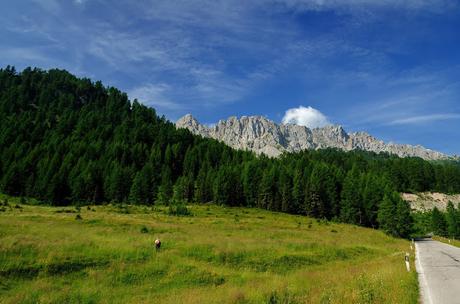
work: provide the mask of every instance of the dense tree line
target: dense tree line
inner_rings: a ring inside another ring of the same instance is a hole
[[[251,152],[234,150],[219,142],[193,135],[186,130],[178,129],[163,117],[157,117],[155,110],[128,99],[127,95],[112,87],[104,87],[102,83],[78,78],[62,70],[45,71],[28,68],[18,74],[12,66],[0,71],[0,190],[6,194],[32,197],[57,205],[76,203],[128,202],[135,204],[168,204],[182,201],[200,203],[212,202],[232,206],[247,206],[335,220],[383,229],[394,235],[407,236],[411,222],[409,205],[400,199],[398,191],[423,191],[460,192],[460,166],[452,162],[435,163],[416,158],[400,158],[386,154],[378,154],[360,151],[347,152],[331,149],[288,154],[276,159],[255,155]]]
[[[431,233],[435,235],[452,238],[460,239],[460,203],[456,208],[452,202],[448,202],[447,209],[443,212],[436,208],[427,212],[419,212],[414,214],[415,222],[414,228],[416,233],[420,235],[425,235]]]

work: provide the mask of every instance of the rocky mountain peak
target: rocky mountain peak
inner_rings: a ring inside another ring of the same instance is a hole
[[[198,120],[194,118],[191,114],[186,114],[186,115],[180,118],[176,123],[184,126],[188,125],[190,126],[194,126],[199,125],[199,124]]]
[[[221,120],[214,126],[208,127],[199,123],[190,113],[176,121],[176,128],[186,128],[195,134],[219,140],[234,148],[252,150],[258,154],[262,153],[275,158],[284,152],[296,152],[307,149],[337,148],[347,151],[356,149],[377,152],[386,152],[403,157],[414,156],[429,160],[450,159],[447,155],[419,146],[403,145],[383,142],[365,132],[348,133],[339,125],[330,125],[320,128],[310,129],[306,127],[292,124],[278,124],[262,116],[245,116],[239,117],[233,116],[225,120]]]

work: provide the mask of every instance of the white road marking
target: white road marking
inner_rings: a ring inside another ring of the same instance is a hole
[[[417,243],[415,243],[416,255],[416,267],[420,284],[420,288],[422,295],[422,303],[425,304],[433,304],[430,288],[429,287],[425,276],[423,267],[420,262],[419,247]]]

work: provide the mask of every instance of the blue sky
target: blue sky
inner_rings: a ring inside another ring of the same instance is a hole
[[[450,154],[460,154],[460,3],[452,0],[347,0],[264,0],[240,1],[198,0],[194,1],[154,0],[135,1],[81,0],[1,1],[0,40],[0,66],[15,65],[18,70],[28,66],[66,69],[79,76],[89,77],[117,87],[174,121],[189,112],[202,122],[210,124],[233,115],[264,115],[278,122],[287,121],[288,113],[293,121],[309,125],[330,123],[343,125],[347,131],[365,131],[386,141],[421,145]]]

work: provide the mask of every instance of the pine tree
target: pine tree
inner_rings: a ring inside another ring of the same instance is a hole
[[[447,233],[450,238],[457,238],[460,234],[460,229],[459,214],[458,210],[456,210],[452,202],[450,201],[449,200],[447,207],[446,211],[447,211],[446,215]]]
[[[135,204],[151,204],[153,200],[153,184],[152,182],[153,176],[152,168],[150,164],[146,164],[141,170],[136,173],[130,190],[129,200]]]
[[[364,220],[363,225],[370,227],[377,227],[377,216],[380,202],[382,201],[384,195],[385,189],[388,189],[388,185],[386,184],[385,179],[374,174],[368,173],[365,177],[363,193],[362,193],[364,208]]]
[[[412,231],[412,222],[413,220],[410,211],[410,207],[408,203],[401,198],[398,192],[385,193],[378,212],[378,217],[377,217],[380,229],[384,230],[384,231],[393,236],[407,238]]]
[[[246,201],[246,206],[252,207],[257,205],[258,197],[259,187],[258,183],[260,179],[260,175],[258,163],[254,161],[248,161],[245,165],[242,172],[242,178],[243,190]]]
[[[194,196],[193,201],[197,203],[205,203],[211,200],[211,198],[209,194],[208,186],[206,176],[207,178],[207,167],[201,167],[195,180],[194,187]]]
[[[161,204],[169,204],[170,200],[172,197],[173,192],[172,177],[171,171],[168,166],[164,166],[161,172],[161,183],[158,188],[156,201]]]
[[[292,201],[292,183],[290,177],[287,172],[283,169],[281,170],[280,171],[280,176],[278,182],[278,188],[280,193],[281,205],[281,211],[284,212],[289,212],[291,211],[291,207],[290,205]]]
[[[362,202],[361,191],[361,182],[359,173],[355,165],[348,173],[344,181],[343,187],[341,195],[341,206],[342,204],[340,219],[347,223],[358,224],[362,224],[363,222]]]
[[[273,166],[265,169],[263,173],[261,182],[260,183],[259,194],[258,207],[271,210],[275,204],[274,202],[275,198],[276,182],[275,170]]]
[[[395,204],[392,199],[391,194],[386,193],[383,198],[382,202],[380,204],[378,212],[377,221],[378,219],[379,228],[383,230],[387,233],[391,235],[398,235],[396,227],[397,224],[395,216],[396,212],[396,208]]]
[[[397,192],[393,192],[393,197],[396,202],[396,211],[395,215],[396,221],[396,228],[397,234],[396,236],[404,238],[408,238],[412,231],[413,219],[411,213],[411,209],[409,203],[403,200]]]
[[[176,182],[173,187],[173,194],[172,198],[173,202],[182,204],[186,202],[187,198],[187,183],[186,178],[182,176],[177,179]]]
[[[304,196],[305,190],[304,181],[302,177],[302,175],[303,175],[301,170],[296,170],[295,175],[294,173],[292,192],[292,200],[290,212],[296,214],[302,214],[304,211],[302,207],[304,200]]]
[[[129,189],[131,188],[131,180],[130,171],[123,168],[119,163],[115,162],[112,165],[112,169],[110,174],[108,180],[106,187],[109,195],[110,200],[117,203],[122,203],[126,201],[128,197],[129,193]]]
[[[443,213],[439,211],[439,210],[436,206],[432,211],[432,230],[435,235],[443,236],[447,236],[447,225],[445,217]]]

